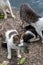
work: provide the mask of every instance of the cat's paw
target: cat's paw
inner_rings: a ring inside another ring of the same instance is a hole
[[[16,16],[14,15],[11,16],[15,19],[16,19]]]
[[[6,57],[9,59],[11,59],[11,56],[9,55]]]
[[[7,15],[6,16],[5,14],[4,19],[7,19]]]
[[[21,58],[21,55],[18,55],[18,58]]]

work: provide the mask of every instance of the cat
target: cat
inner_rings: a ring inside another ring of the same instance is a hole
[[[42,34],[43,30],[43,17],[38,15],[31,7],[29,4],[22,4],[20,8],[20,19],[21,19],[23,24],[25,24],[23,22],[27,22],[28,24],[33,26],[42,40],[42,44],[43,42],[43,32]]]
[[[7,58],[10,59],[11,59],[11,49],[16,49],[17,53],[17,57],[20,58],[21,58],[20,50],[20,46],[23,46],[23,43],[21,42],[23,42],[21,38],[20,40],[20,34],[16,31],[18,30],[9,30],[5,32],[5,38],[7,45],[8,54]]]
[[[9,1],[10,0],[0,0],[0,7],[3,11],[5,16],[4,17],[6,20],[7,16],[6,9],[9,9],[12,17],[15,18],[15,16],[12,11],[11,5]],[[7,12],[8,12],[8,11],[7,10]]]

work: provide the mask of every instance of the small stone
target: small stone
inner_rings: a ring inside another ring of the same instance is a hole
[[[9,61],[3,61],[2,64],[4,65],[8,65]]]

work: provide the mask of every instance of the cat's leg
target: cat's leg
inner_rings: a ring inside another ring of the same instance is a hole
[[[20,47],[17,51],[17,57],[20,58],[21,58],[20,49]]]
[[[11,59],[11,49],[9,45],[7,44],[8,55],[7,58],[10,59]]]
[[[2,7],[4,14],[4,18],[7,19],[7,14],[4,7]]]
[[[15,16],[12,11],[11,6],[9,1],[7,1],[8,6],[11,14],[14,19],[15,17]]]

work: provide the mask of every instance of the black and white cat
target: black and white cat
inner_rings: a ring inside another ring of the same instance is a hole
[[[43,42],[43,33],[42,35],[43,27],[43,17],[39,16],[28,4],[22,4],[20,8],[20,17],[23,23],[23,21],[24,21],[31,25],[35,28],[37,32],[40,36],[42,39],[42,44]]]

